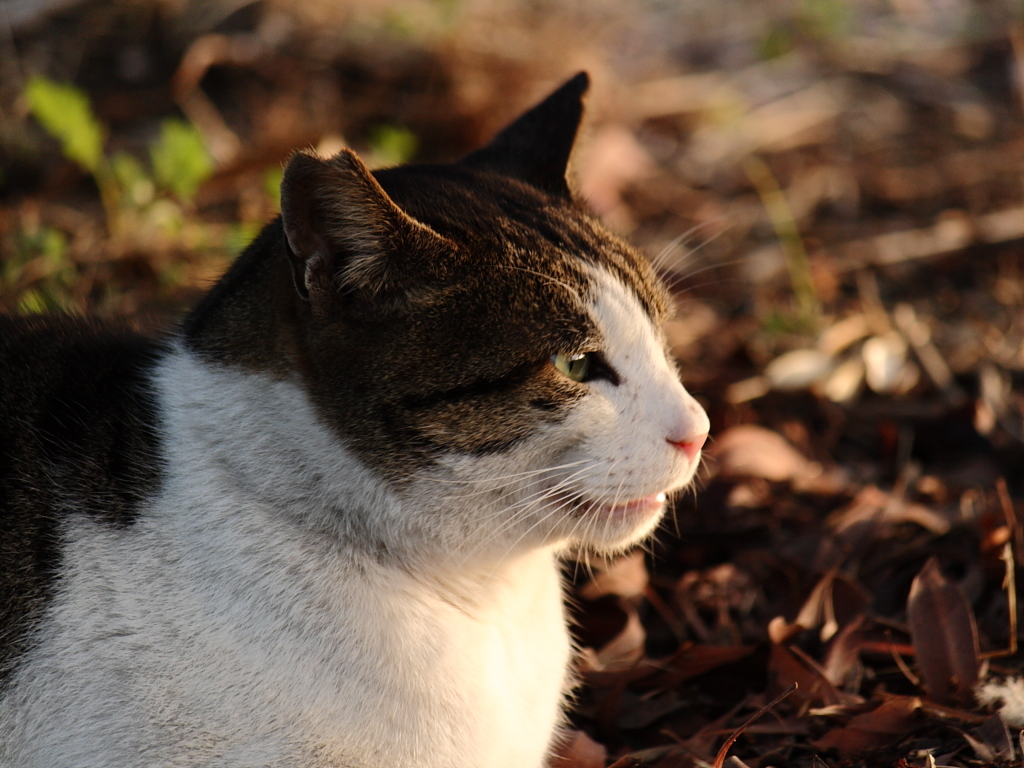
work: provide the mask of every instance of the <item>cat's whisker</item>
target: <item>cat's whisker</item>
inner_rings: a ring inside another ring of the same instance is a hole
[[[523,492],[533,486],[544,482],[545,477],[541,475],[537,475],[526,482],[504,484],[494,487],[462,492],[463,493],[453,493],[443,498],[449,501],[467,500],[472,498],[489,495],[496,495],[505,496]]]
[[[678,281],[673,289],[676,296],[681,298],[706,288],[710,287],[720,289],[731,284],[739,285],[743,282],[738,278],[725,278],[708,280],[681,288],[679,286],[685,277]]]
[[[489,484],[487,487],[455,492],[443,498],[447,501],[456,501],[473,497],[494,494],[506,495],[521,492],[531,483],[539,483],[544,481],[545,476],[556,472],[590,463],[593,460],[581,460],[564,464],[489,478],[476,478],[464,480],[445,480],[436,478],[432,479],[442,484],[467,487]],[[517,485],[516,481],[530,481],[525,485]],[[421,479],[430,479],[423,476]]]
[[[490,476],[483,478],[455,479],[438,478],[421,473],[412,473],[411,478],[444,484],[463,485],[470,485],[487,482],[493,482],[552,472],[581,465],[591,460],[584,459],[573,462],[503,475]]]
[[[663,268],[669,256],[676,250],[693,234],[706,227],[719,222],[726,218],[725,213],[696,224],[685,230],[670,241],[651,259],[652,266],[659,270]],[[691,249],[688,256],[696,252],[697,249]],[[721,231],[709,239],[709,240],[721,235]]]
[[[711,270],[731,267],[741,265],[745,263],[745,259],[741,258],[735,258],[718,261],[704,265],[698,268],[677,272],[671,272],[666,280],[671,288],[682,280],[687,280]]]
[[[606,517],[601,517],[595,521],[595,525],[600,525],[602,529],[601,537],[607,539],[611,525],[611,520]],[[610,508],[614,508],[618,506],[621,498],[622,486],[625,478],[622,478],[617,485]],[[606,479],[611,477],[611,470],[609,470]]]
[[[669,257],[680,247],[679,243],[670,243],[670,247],[664,248],[655,268],[660,272],[678,273],[685,270],[687,266],[703,255],[702,250],[727,233],[733,226],[729,225],[720,230],[693,247],[689,248],[681,258],[676,259],[673,265],[669,267]]]
[[[538,520],[519,536],[505,551],[495,562],[488,577],[493,575],[495,569],[504,562],[506,557],[516,548],[518,544],[526,538],[533,530],[556,514],[564,510],[563,502],[552,506],[552,507],[542,518]]]
[[[577,531],[582,527],[586,533],[594,524],[594,515],[584,514],[579,516],[578,520],[570,531],[567,539],[571,541],[577,538]],[[605,472],[604,479],[607,480],[615,469],[619,462],[618,460],[611,461]],[[590,569],[589,573],[592,579],[594,573]]]
[[[555,514],[565,510],[564,504],[557,504],[552,507],[546,515],[523,531],[519,538],[514,541],[500,558],[496,562],[495,567],[502,563],[509,554],[515,549],[518,544],[530,534],[530,532],[548,520]],[[586,517],[585,514],[580,517]]]
[[[510,524],[506,525],[472,549],[460,562],[460,566],[465,564],[472,556],[482,548],[498,539],[499,535],[518,524],[527,518],[534,509],[526,509],[510,520]],[[510,551],[527,535],[538,525],[542,524],[560,511],[556,504],[542,517],[537,521],[525,532],[498,558],[494,562],[492,566],[496,567],[501,564]]]
[[[517,265],[506,265],[496,264],[495,267],[511,269],[533,275],[541,278],[552,284],[557,285],[565,289],[580,304],[584,304],[583,299],[578,289],[550,275]]]
[[[505,515],[510,511],[515,509],[560,492],[571,483],[582,477],[588,472],[599,467],[599,463],[589,462],[587,466],[561,479],[554,486],[543,486],[508,507],[502,507],[483,519],[486,520],[491,518]],[[521,491],[525,489],[517,489]]]
[[[712,261],[701,266],[694,266],[701,255],[700,249],[705,248],[725,233],[723,230],[692,250],[670,267],[667,263],[659,266],[659,273],[671,291],[676,291],[680,283],[711,269],[728,267],[744,263],[744,258],[727,259]]]
[[[551,487],[545,488],[533,493],[510,506],[501,508],[483,520],[492,519],[496,517],[508,517],[498,529],[489,532],[489,536],[476,544],[470,551],[466,553],[459,566],[464,565],[474,554],[498,538],[501,534],[517,525],[537,508],[546,501],[557,496],[572,484],[585,477],[587,472],[600,468],[598,464],[593,463],[567,476]],[[549,518],[553,512],[559,511],[557,505],[537,523],[528,530],[523,536],[527,535],[538,524]]]
[[[586,472],[596,467],[589,467],[565,477],[557,484],[536,491],[512,505],[499,510],[492,516],[504,516],[511,512],[524,510],[527,515],[532,507],[536,507],[550,499],[556,497],[578,480],[586,477]],[[492,534],[499,534],[512,525],[505,524]]]

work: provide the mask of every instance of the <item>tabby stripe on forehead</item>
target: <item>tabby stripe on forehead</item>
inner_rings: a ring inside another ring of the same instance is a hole
[[[419,396],[415,395],[408,395],[401,400],[401,406],[410,411],[428,410],[443,404],[510,391],[523,384],[540,371],[547,361],[531,361],[515,367],[505,374],[496,378],[480,378],[468,384]]]

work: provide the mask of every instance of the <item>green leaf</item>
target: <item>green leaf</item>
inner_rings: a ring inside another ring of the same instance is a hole
[[[772,27],[766,33],[757,43],[758,55],[763,60],[769,60],[783,55],[789,52],[795,47],[796,43],[791,32],[786,26],[780,24]]]
[[[40,75],[32,78],[26,86],[24,94],[34,117],[47,132],[61,142],[64,155],[92,173],[96,173],[103,160],[104,129],[95,116],[90,106],[88,96],[80,89],[70,84],[58,83]]]
[[[142,207],[152,202],[155,192],[154,185],[140,162],[133,156],[124,152],[117,152],[110,159],[110,167],[122,193],[122,201],[136,207]]]
[[[274,167],[267,170],[263,177],[263,185],[264,191],[273,202],[276,208],[280,210],[280,189],[283,178],[283,168],[279,167]]]
[[[43,295],[37,290],[31,289],[24,292],[19,298],[17,306],[17,312],[24,315],[45,313],[48,309],[47,303]]]
[[[236,256],[240,254],[255,240],[262,228],[260,222],[250,222],[248,223],[241,223],[228,229],[225,241],[225,246],[229,254]]]
[[[163,122],[159,139],[150,149],[150,155],[155,181],[159,187],[169,191],[183,201],[192,199],[199,187],[213,173],[214,165],[199,131],[193,125],[180,120],[170,119]]]
[[[374,129],[370,137],[370,143],[376,164],[383,165],[396,165],[407,162],[413,157],[418,149],[418,139],[409,129],[399,126],[384,124]]]
[[[67,251],[67,241],[64,235],[58,230],[47,226],[41,232],[38,239],[38,248],[45,261],[49,274],[65,273],[69,268],[73,268],[70,262],[66,259]]]

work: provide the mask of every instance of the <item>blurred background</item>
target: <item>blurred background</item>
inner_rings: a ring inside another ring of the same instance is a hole
[[[372,166],[457,159],[581,68],[593,77],[587,126],[575,160],[579,191],[608,224],[647,251],[675,292],[678,314],[666,330],[686,383],[712,414],[714,436],[701,492],[683,501],[652,554],[637,561],[625,582],[578,575],[583,643],[593,649],[576,723],[615,754],[668,741],[707,757],[731,713],[804,673],[818,688],[792,707],[791,727],[748,739],[747,750],[761,759],[786,745],[792,765],[810,760],[812,737],[822,754],[853,754],[841,736],[843,712],[808,720],[808,708],[926,692],[945,705],[977,710],[968,681],[941,692],[928,678],[907,605],[908,591],[932,555],[963,595],[977,630],[975,673],[982,654],[1009,645],[1016,599],[1006,591],[1004,547],[1024,563],[1024,536],[1018,517],[1024,479],[1024,0],[87,0],[3,0],[0,4],[0,310],[17,312],[70,311],[127,319],[145,330],[167,329],[276,213],[282,165],[294,148],[356,149]],[[703,657],[667,683],[611,674],[691,647],[762,649]],[[902,729],[888,722],[868,743],[911,754]],[[883,635],[900,643],[906,665],[872,645]],[[778,615],[800,630],[768,630]],[[932,615],[932,628],[957,622]]]

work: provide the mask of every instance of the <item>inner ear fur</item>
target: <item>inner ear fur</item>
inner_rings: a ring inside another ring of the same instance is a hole
[[[590,80],[586,72],[579,72],[540,103],[525,113],[503,130],[487,145],[471,153],[461,160],[462,164],[487,170],[517,179],[558,197],[569,199],[572,195],[566,174],[584,110],[583,98],[589,87]]]
[[[324,159],[308,152],[295,153],[286,167],[281,186],[281,214],[297,289],[318,309],[327,310],[346,294],[361,293],[398,303],[422,293],[438,258],[456,249],[455,244],[409,216],[394,203],[354,152],[346,148],[332,158]]]

